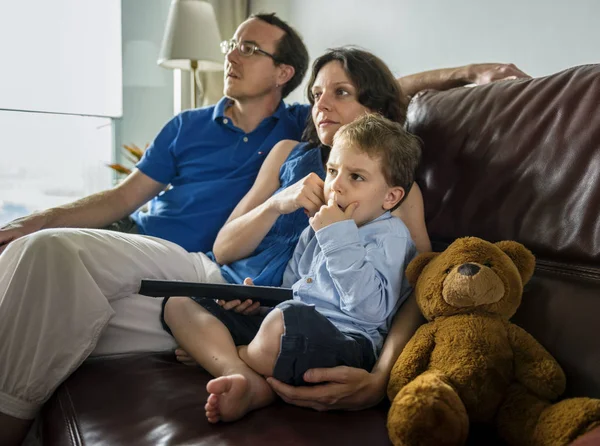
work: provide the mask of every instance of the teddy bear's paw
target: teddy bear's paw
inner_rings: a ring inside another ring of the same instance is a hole
[[[427,372],[417,378],[402,389],[393,400],[388,416],[388,432],[392,443],[396,446],[456,446],[465,444],[468,435],[469,421],[466,410],[461,400],[452,387],[445,383],[440,375],[432,372]]]
[[[542,446],[549,445],[567,445],[580,436],[600,425],[600,400],[588,398],[571,398],[559,402],[548,407],[542,412],[535,430],[534,439],[534,444]]]

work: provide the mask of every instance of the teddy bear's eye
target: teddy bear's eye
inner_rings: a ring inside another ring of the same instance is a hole
[[[492,265],[491,261],[487,261],[483,263],[483,265],[489,268],[493,267],[492,266]]]
[[[445,274],[449,274],[452,268],[451,266],[449,269],[448,267],[445,271]]]

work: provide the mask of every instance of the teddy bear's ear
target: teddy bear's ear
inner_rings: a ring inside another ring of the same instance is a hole
[[[504,253],[508,255],[515,264],[521,276],[523,284],[527,283],[529,281],[533,274],[535,266],[535,258],[531,251],[521,244],[514,241],[501,241],[496,243],[496,244]]]
[[[427,264],[434,258],[439,255],[439,253],[431,252],[426,252],[420,254],[413,259],[409,264],[406,270],[406,276],[410,284],[414,287],[421,273]]]

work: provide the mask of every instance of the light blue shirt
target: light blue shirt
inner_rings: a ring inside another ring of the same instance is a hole
[[[401,303],[410,295],[411,288],[404,274],[405,268],[417,253],[407,228],[401,220],[387,212],[376,219],[358,228],[353,220],[346,220],[332,224],[316,232],[309,226],[301,235],[297,246],[284,274],[283,286],[293,288],[294,299],[312,305],[341,331],[362,334],[372,341],[376,356],[381,348],[394,316]]]

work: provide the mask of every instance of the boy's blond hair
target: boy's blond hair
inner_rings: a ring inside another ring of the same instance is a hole
[[[421,154],[421,144],[419,138],[406,131],[401,124],[391,121],[376,113],[369,113],[340,128],[334,137],[333,144],[342,143],[347,144],[374,159],[378,159],[385,180],[390,187],[402,186],[407,196],[414,180]],[[396,209],[400,204],[402,200],[395,206],[392,210]]]

